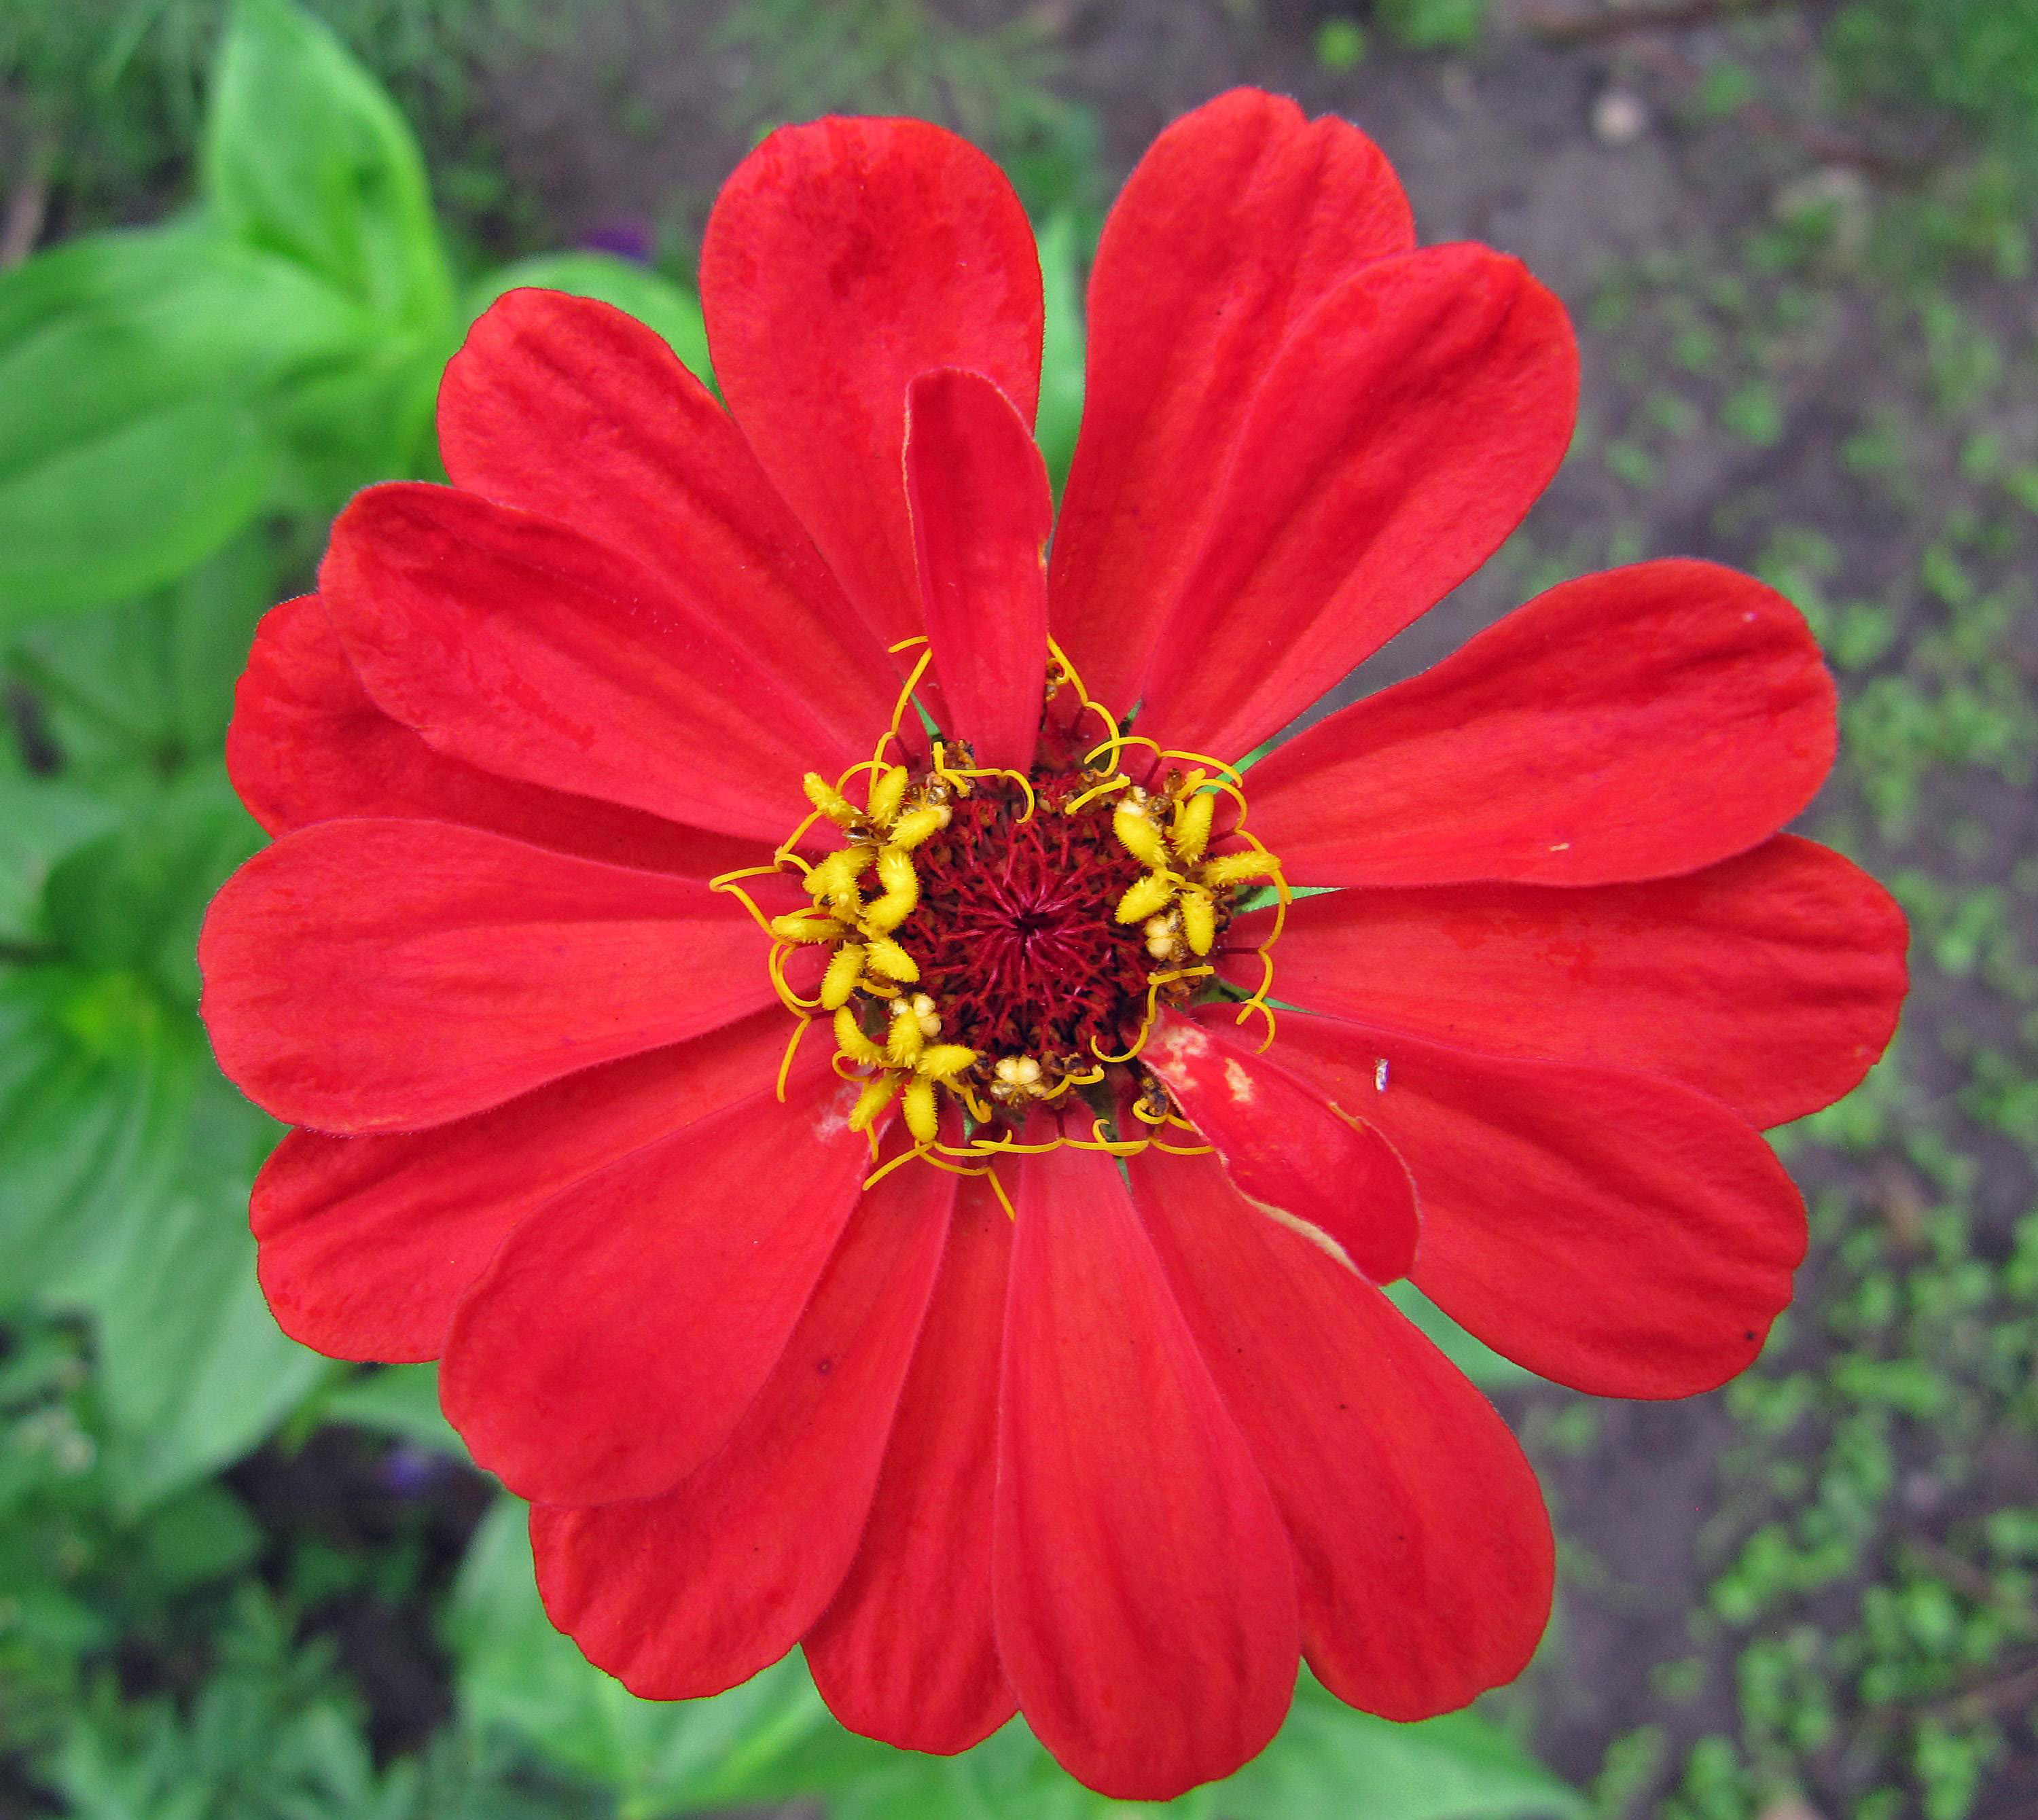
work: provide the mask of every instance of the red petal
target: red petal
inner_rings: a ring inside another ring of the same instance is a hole
[[[1668,1080],[1601,1067],[1480,1056],[1348,1023],[1291,1013],[1282,1020],[1282,1060],[1376,1123],[1408,1162],[1422,1200],[1424,1233],[1413,1280],[1487,1344],[1542,1375],[1596,1394],[1639,1397],[1680,1397],[1714,1387],[1752,1363],[1773,1319],[1790,1300],[1792,1273],[1805,1250],[1805,1219],[1799,1193],[1760,1136],[1728,1107]]]
[[[810,768],[833,775],[866,756],[881,728],[826,698],[789,694],[777,673],[749,646],[744,629],[714,619],[711,597],[555,523],[449,488],[397,482],[360,494],[337,521],[320,575],[322,596],[356,669],[376,702],[442,751],[494,772],[776,844],[804,811],[800,779]]]
[[[1291,883],[1318,885],[1428,885],[1494,879],[1570,886],[1631,881],[1691,871],[1757,845],[1807,805],[1830,768],[1835,746],[1835,694],[1814,642],[1795,607],[1754,578],[1708,563],[1673,559],[1609,571],[1559,586],[1509,616],[1430,671],[1330,717],[1252,768],[1253,829],[1282,858]]]
[[[1780,1124],[1828,1105],[1856,1086],[1893,1034],[1906,987],[1904,914],[1877,884],[1837,853],[1782,836],[1745,855],[1680,878],[1568,889],[1494,885],[1328,893],[1295,902],[1275,955],[1278,997],[1303,1007],[1489,1052],[1576,1060],[1669,1075],[1729,1103],[1758,1125]],[[1260,912],[1233,927],[1249,939],[1267,915]],[[1239,978],[1258,984],[1257,961],[1237,965]]]
[[[1379,1133],[1266,1059],[1232,1026],[1229,1007],[1198,1022],[1164,1011],[1140,1059],[1165,1084],[1218,1156],[1237,1192],[1263,1212],[1333,1240],[1351,1264],[1375,1283],[1407,1276],[1415,1257],[1420,1227],[1415,1188],[1401,1160]]]
[[[263,1288],[279,1325],[298,1341],[336,1357],[389,1361],[436,1359],[456,1302],[486,1266],[502,1238],[527,1212],[608,1162],[714,1112],[773,1078],[790,1032],[786,1017],[775,1007],[712,1036],[578,1073],[488,1113],[420,1133],[341,1139],[299,1129],[288,1135],[257,1176],[250,1205]]]
[[[504,504],[553,519],[627,554],[675,585],[711,623],[738,629],[744,645],[779,680],[783,693],[828,704],[835,724],[860,729],[866,748],[888,721],[898,688],[892,665],[854,614],[806,533],[771,487],[739,428],[655,332],[608,304],[552,292],[527,289],[506,294],[475,323],[447,371],[439,397],[439,432],[447,470],[456,483]]]
[[[415,731],[386,715],[367,695],[316,595],[282,603],[263,616],[236,694],[235,714],[226,738],[227,764],[237,791],[252,815],[272,834],[334,817],[381,816],[460,822],[593,858],[708,877],[756,862],[759,846],[612,804],[501,777],[433,750]]]
[[[1026,770],[1031,768],[1039,734],[1047,656],[1045,550],[1053,525],[1053,505],[1045,464],[1025,423],[994,385],[975,373],[947,368],[915,378],[909,392],[906,472],[927,631],[950,717],[946,731],[972,744],[978,765]]]
[[[1016,1702],[999,1665],[991,1613],[991,1519],[997,1451],[998,1369],[1012,1223],[987,1187],[973,1181],[962,1185],[934,1293],[897,1412],[861,1548],[832,1604],[805,1641],[816,1688],[845,1727],[900,1747],[949,1755],[972,1747],[1012,1717]]]
[[[885,644],[920,632],[914,546],[902,476],[907,389],[915,377],[937,366],[964,366],[989,377],[1030,423],[1037,400],[1043,313],[1036,250],[1024,210],[996,165],[962,139],[924,121],[832,118],[775,132],[737,169],[718,198],[707,227],[699,272],[715,373],[733,413],[775,486],[808,529],[859,612]]]
[[[1213,525],[1213,506],[1255,394],[1284,340],[1311,308],[1366,262],[1413,246],[1408,203],[1383,154],[1358,129],[1332,116],[1309,122],[1291,100],[1250,89],[1224,94],[1175,122],[1154,142],[1131,176],[1106,222],[1087,294],[1088,371],[1082,423],[1054,551],[1051,588],[1055,634],[1093,695],[1121,713],[1133,705],[1162,616]]]
[[[1492,1407],[1384,1297],[1316,1248],[1259,1217],[1207,1161],[1148,1154],[1131,1164],[1135,1198],[1203,1353],[1267,1474],[1294,1542],[1305,1654],[1324,1685],[1350,1704],[1396,1720],[1415,1720],[1458,1708],[1521,1672],[1534,1651],[1548,1617],[1554,1569],[1551,1529],[1532,1469]]]
[[[589,1508],[536,1507],[531,1517],[538,1581],[549,1616],[595,1662],[642,1698],[683,1699],[714,1694],[749,1678],[787,1652],[827,1605],[854,1555],[941,1249],[956,1177],[931,1168],[910,1167],[890,1177],[864,1199],[765,1386],[718,1454],[678,1485],[656,1497]],[[673,1344],[695,1343],[682,1330]]]
[[[482,1466],[533,1501],[581,1504],[646,1497],[668,1490],[713,1457],[733,1431],[778,1361],[859,1195],[868,1151],[845,1122],[854,1093],[824,1073],[776,1099],[770,1089],[630,1155],[570,1189],[520,1223],[459,1306],[448,1336],[441,1386],[445,1410]]]
[[[1573,433],[1578,374],[1576,349],[1562,305],[1515,260],[1476,246],[1445,246],[1373,262],[1332,292],[1290,333],[1252,404],[1221,495],[1210,510],[1210,534],[1171,610],[1146,684],[1138,730],[1162,743],[1237,758],[1269,737],[1482,564],[1518,523],[1558,468]]]
[[[320,823],[286,836],[237,871],[212,903],[200,940],[204,1015],[221,1066],[250,1098],[283,1120],[332,1132],[419,1128],[481,1111],[567,1073],[711,1030],[771,1002],[762,935],[735,903],[695,881],[583,860],[451,824],[364,819]]]
[[[1271,1496],[1185,1325],[1112,1158],[1066,1148],[1023,1162],[1006,1315],[993,1571],[997,1632],[1006,1670],[1030,1726],[1063,1766],[1094,1790],[1119,1799],[1164,1799],[1230,1773],[1265,1746],[1278,1727],[1293,1696],[1298,1634],[1294,1557]]]

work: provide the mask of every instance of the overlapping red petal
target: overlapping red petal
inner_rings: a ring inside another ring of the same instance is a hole
[[[655,574],[672,576],[681,552],[688,605],[714,624],[740,628],[741,646],[775,679],[778,695],[752,702],[778,712],[778,695],[825,706],[832,724],[858,729],[885,722],[897,688],[892,666],[849,604],[805,529],[776,494],[739,428],[655,332],[606,304],[547,291],[524,289],[506,294],[478,320],[447,370],[439,397],[438,431],[446,469],[456,485],[500,504],[551,519],[628,555]]]
[[[1506,617],[1426,673],[1337,713],[1270,755],[1252,770],[1253,825],[1297,885],[1432,885],[1487,879],[1578,886],[1687,873],[1758,845],[1806,806],[1830,769],[1836,744],[1835,689],[1801,613],[1756,578],[1708,563],[1669,559],[1563,583]]]
[[[657,570],[567,527],[456,489],[397,482],[360,494],[336,521],[320,576],[320,593],[354,668],[375,702],[441,751],[498,774],[775,844],[807,768],[834,774],[869,755],[869,722],[793,687],[743,628],[718,617],[713,597],[670,566]]]
[[[1006,1321],[992,1568],[994,1608],[1002,1662],[1031,1727],[1066,1769],[1093,1788],[1120,1799],[1165,1799],[1236,1769],[1272,1738],[1292,1698],[1299,1639],[1294,1553],[1264,1477],[1182,1318],[1113,1158],[1064,1148],[1023,1162]]]
[[[1256,396],[1286,342],[1314,306],[1371,260],[1410,250],[1414,233],[1406,196],[1382,154],[1358,128],[1332,116],[1309,122],[1289,99],[1239,89],[1189,112],[1163,131],[1134,171],[1105,223],[1087,293],[1088,366],[1082,423],[1052,555],[1053,616],[1056,635],[1094,695],[1122,714],[1136,703],[1163,618],[1189,567],[1220,526],[1215,508]]]
[[[1025,423],[991,381],[957,368],[922,374],[911,385],[904,460],[925,620],[936,673],[949,708],[949,733],[971,743],[977,764],[1027,770],[1038,740],[1047,658],[1046,554],[1054,509],[1045,464]]]
[[[859,1550],[833,1602],[805,1641],[816,1688],[837,1717],[852,1729],[900,1747],[948,1754],[969,1749],[1010,1719],[1017,1704],[999,1662],[991,1606],[992,1508],[998,1454],[999,1369],[1012,1234],[1011,1220],[986,1184],[964,1183],[921,1334],[903,1391]]]
[[[754,1094],[584,1179],[522,1219],[459,1305],[448,1337],[441,1373],[442,1402],[479,1463],[535,1503],[588,1503],[653,1496],[705,1465],[729,1438],[775,1367],[858,1200],[868,1154],[846,1122],[849,1092],[826,1070],[813,1066],[793,1083],[782,1105],[766,1081]]]
[[[945,1238],[956,1178],[926,1170],[895,1174],[867,1195],[822,1274],[771,1374],[718,1453],[662,1495],[582,1509],[540,1506],[532,1511],[532,1537],[540,1591],[554,1621],[575,1637],[585,1653],[643,1698],[691,1698],[722,1692],[780,1659],[816,1623],[855,1555],[904,1377]]]
[[[1457,1708],[1518,1674],[1532,1654],[1548,1617],[1554,1565],[1551,1530],[1532,1469],[1495,1411],[1381,1295],[1305,1238],[1275,1223],[1199,1161],[1150,1153],[1130,1166],[1135,1201],[1199,1345],[1275,1495],[1294,1545],[1305,1651],[1320,1680],[1348,1703],[1390,1718],[1413,1720]]]
[[[1563,305],[1516,261],[1479,246],[1445,246],[1371,262],[1327,295],[1290,333],[1255,395],[1210,515],[1208,537],[1169,610],[1143,687],[1139,731],[1166,746],[1241,756],[1260,744],[1481,565],[1515,528],[1558,468],[1571,440],[1578,385],[1577,352]]]
[[[1420,1224],[1415,1189],[1401,1160],[1377,1132],[1262,1056],[1240,1033],[1229,1007],[1209,1017],[1193,1019],[1170,1011],[1160,1018],[1142,1056],[1207,1143],[1214,1149],[1233,1188],[1253,1205],[1331,1241],[1371,1283],[1392,1283],[1406,1276],[1416,1255]]]
[[[965,367],[991,380],[1030,425],[1037,404],[1043,316],[1037,252],[1024,210],[998,166],[958,136],[919,120],[834,118],[774,132],[738,167],[720,192],[708,222],[699,269],[702,298],[717,380],[762,467],[814,540],[850,599],[882,644],[919,633],[915,552],[901,468],[907,388],[918,375],[938,367]]]
[[[1339,1020],[1290,1014],[1282,1019],[1282,1059],[1342,1105],[1356,1107],[1394,1143],[1421,1187],[1424,1234],[1413,1276],[1416,1285],[1487,1344],[1542,1375],[1593,1393],[1634,1397],[1676,1397],[1713,1388],[1752,1362],[1790,1291],[1807,1239],[1802,1197],[1760,1135],[1726,1105],[1664,1079],[1598,1067],[1478,1055]]]
[[[415,730],[384,713],[366,693],[316,595],[282,603],[263,618],[239,685],[225,749],[229,775],[244,804],[271,834],[342,817],[392,817],[459,822],[591,858],[708,878],[755,862],[760,846],[619,806],[498,775],[435,750]]]
[[[396,1363],[438,1358],[456,1304],[523,1215],[610,1162],[752,1094],[775,1067],[786,1043],[783,1018],[775,1007],[710,1036],[571,1075],[490,1111],[419,1132],[340,1138],[300,1128],[286,1136],[256,1177],[250,1208],[262,1287],[280,1325],[300,1342],[338,1357]]]
[[[362,818],[319,823],[286,835],[237,871],[212,904],[199,942],[206,1020],[220,1064],[250,1098],[283,1120],[335,1132],[416,1129],[478,1113],[566,1074],[714,1029],[773,1001],[756,965],[758,935],[739,906],[695,880],[602,864],[453,824]]]
[[[1829,1104],[1854,1087],[1889,1043],[1906,988],[1904,916],[1885,891],[1848,860],[1810,842],[1781,836],[1741,856],[1675,879],[1571,889],[1500,884],[1332,892],[1301,899],[1291,907],[1278,950],[1279,994],[1296,1004],[1456,1045],[1502,1054],[1592,1063],[1669,1076],[1729,1103],[1758,1126],[1781,1124]],[[1271,915],[1256,912],[1239,925],[1238,940],[1256,940]],[[1257,984],[1260,965],[1249,957],[1232,965],[1241,984]]]

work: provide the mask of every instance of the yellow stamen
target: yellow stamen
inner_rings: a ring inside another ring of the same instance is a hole
[[[884,1067],[888,1060],[885,1050],[874,1042],[863,1032],[851,1008],[846,1007],[835,1010],[832,1027],[839,1050],[852,1062],[874,1067]]]
[[[930,805],[911,811],[899,818],[891,828],[887,843],[895,848],[908,851],[920,845],[949,825],[953,813],[946,805]]]
[[[915,1066],[917,1071],[929,1079],[945,1081],[960,1075],[975,1065],[979,1052],[964,1045],[929,1045],[920,1052]]]
[[[878,851],[876,864],[884,893],[866,907],[863,924],[867,933],[888,934],[900,925],[919,904],[919,885],[910,855],[900,849],[888,846]]]
[[[837,949],[830,960],[819,992],[819,1001],[822,1009],[834,1011],[846,1007],[861,980],[865,962],[865,950],[858,944],[847,943]]]
[[[1199,885],[1184,885],[1179,899],[1183,931],[1191,950],[1199,957],[1208,954],[1214,942],[1216,931],[1216,906],[1210,891]]]
[[[909,1068],[916,1063],[926,1046],[924,1036],[909,1003],[896,1007],[889,1027],[885,1048],[885,1060],[894,1067]]]
[[[809,772],[803,778],[803,788],[809,802],[824,815],[845,829],[850,828],[863,819],[860,812],[833,786],[830,785],[819,773]]]
[[[860,907],[858,882],[875,857],[876,849],[867,844],[857,844],[831,854],[811,867],[805,881],[807,891],[817,900],[825,900],[843,918],[853,918]]]
[[[914,1078],[904,1087],[903,1109],[904,1120],[911,1135],[922,1144],[932,1144],[938,1136],[939,1118],[934,1081],[925,1078]]]
[[[874,1077],[866,1085],[847,1120],[849,1129],[859,1132],[867,1131],[899,1092],[906,1077],[898,1074],[888,1072]]]
[[[1215,889],[1272,876],[1278,870],[1279,860],[1263,849],[1251,848],[1237,852],[1223,855],[1205,862],[1198,874],[1199,882],[1208,887]]]
[[[897,815],[910,780],[910,775],[903,766],[890,765],[873,774],[868,798],[869,818],[881,827],[888,828]]]
[[[840,922],[820,912],[811,911],[789,913],[772,918],[770,926],[771,933],[782,941],[796,943],[813,943],[836,940],[845,932]]]
[[[865,945],[865,954],[872,969],[890,980],[905,984],[915,984],[920,977],[919,966],[903,947],[888,936],[877,935],[871,937]]]
[[[1138,880],[1123,893],[1116,910],[1116,919],[1121,923],[1143,923],[1167,906],[1174,898],[1177,882],[1166,872],[1156,870]]]
[[[1187,796],[1176,805],[1170,838],[1178,863],[1185,866],[1193,865],[1202,858],[1208,843],[1216,806],[1216,797],[1205,793]]]
[[[1165,867],[1169,857],[1163,836],[1141,801],[1128,796],[1114,806],[1112,819],[1113,832],[1127,850],[1142,863],[1153,869]],[[1135,919],[1121,916],[1120,920]]]

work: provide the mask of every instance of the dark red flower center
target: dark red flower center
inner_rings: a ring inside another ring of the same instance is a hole
[[[998,1058],[1032,1056],[1053,1075],[1075,1072],[1132,1046],[1145,1013],[1151,961],[1141,927],[1115,920],[1118,903],[1144,869],[1114,836],[1110,803],[1094,801],[1068,813],[1065,806],[1091,784],[1081,773],[1034,779],[1034,810],[1015,782],[988,779],[956,805],[949,826],[915,851],[922,901],[898,938],[921,967],[920,988],[939,1008],[944,1040],[968,1045],[994,1067]]]
[[[975,1160],[998,1154],[1044,1110],[1050,1141],[1143,1148],[1157,1128],[1180,1123],[1164,1090],[1138,1060],[1160,1007],[1233,992],[1218,973],[1240,889],[1268,883],[1286,898],[1278,860],[1245,832],[1245,800],[1234,769],[1128,736],[1075,685],[1058,716],[1055,697],[1074,678],[1059,658],[1032,773],[976,766],[965,746],[938,739],[919,762],[890,760],[911,685],[873,757],[833,783],[810,773],[803,787],[813,810],[763,870],[798,870],[811,905],[769,919],[772,978],[802,1031],[817,1018],[829,1021],[839,1069],[863,1083],[850,1124],[875,1132],[896,1103],[918,1154]],[[784,971],[789,955],[816,949],[826,957],[809,997],[795,990]],[[810,861],[813,828],[832,821],[843,844]],[[1263,948],[1262,980],[1240,1014],[1258,1009],[1272,1029]],[[1109,731],[1103,743],[1086,746],[1079,731],[1085,718]],[[735,889],[747,871],[715,882]]]

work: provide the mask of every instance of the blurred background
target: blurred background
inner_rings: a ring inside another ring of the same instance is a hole
[[[1850,1101],[1779,1136],[1813,1205],[1813,1253],[1760,1364],[1722,1393],[1663,1407],[1578,1398],[1445,1336],[1517,1428],[1543,1472],[1562,1538],[1558,1619],[1530,1673],[1467,1716],[1403,1728],[1349,1715],[1310,1689],[1264,1759],[1184,1811],[1267,1820],[1670,1816],[1672,1820],[2004,1820],[2038,1814],[2038,297],[2030,272],[2038,143],[2038,0],[0,0],[0,1814],[169,1820],[659,1816],[786,1803],[838,1816],[1103,1815],[1015,1727],[955,1764],[902,1757],[833,1728],[794,1660],[715,1702],[649,1708],[584,1665],[536,1606],[520,1521],[438,1419],[430,1367],[360,1370],[315,1358],[276,1333],[254,1287],[244,1196],[275,1131],[219,1080],[194,1018],[197,916],[258,835],[226,791],[220,755],[233,681],[259,612],[305,585],[332,510],[362,483],[435,470],[429,412],[438,372],[471,317],[510,283],[546,282],[620,302],[703,363],[691,262],[718,181],[770,126],[831,110],[916,112],[952,123],[1003,161],[1040,229],[1051,305],[1042,440],[1064,465],[1081,403],[1082,279],[1104,207],[1142,147],[1172,115],[1245,81],[1358,120],[1399,165],[1426,241],[1475,237],[1521,255],[1568,300],[1584,342],[1584,417],[1566,468],[1500,559],[1370,665],[1357,687],[1412,672],[1529,593],[1575,572],[1657,554],[1699,553],[1760,571],[1813,617],[1842,684],[1844,756],[1804,826],[1889,881],[1913,918],[1917,990],[1895,1052]]]

